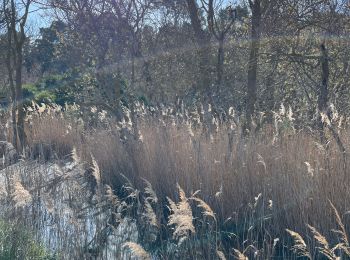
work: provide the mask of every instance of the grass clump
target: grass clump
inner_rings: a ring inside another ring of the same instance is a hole
[[[0,259],[3,260],[53,260],[57,259],[52,255],[49,252],[44,246],[39,243],[35,241],[30,232],[17,225],[16,225],[0,220]]]

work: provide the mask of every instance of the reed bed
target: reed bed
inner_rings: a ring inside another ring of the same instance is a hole
[[[275,117],[275,124],[266,126],[260,131],[243,138],[240,128],[239,118],[228,111],[226,119],[213,117],[205,124],[200,114],[191,114],[187,111],[177,112],[170,108],[163,108],[151,113],[140,104],[138,114],[135,120],[127,110],[121,123],[98,114],[98,124],[89,129],[85,121],[73,120],[62,112],[31,115],[31,125],[27,133],[30,148],[47,143],[51,154],[56,154],[57,160],[72,158],[70,151],[74,150],[75,157],[92,165],[92,172],[98,187],[108,184],[109,196],[116,196],[114,201],[125,201],[134,210],[128,210],[126,215],[139,223],[139,239],[125,244],[123,248],[147,260],[154,254],[169,260],[180,256],[188,259],[248,259],[287,258],[301,256],[316,259],[321,255],[329,259],[348,256],[348,232],[349,218],[346,212],[350,210],[349,175],[350,163],[347,153],[341,152],[331,133],[326,132],[327,144],[319,142],[318,133],[307,128],[295,129],[291,115]],[[344,126],[336,130],[347,150],[350,144],[348,129]],[[38,157],[31,149],[27,156]],[[40,158],[49,157],[44,154]]]

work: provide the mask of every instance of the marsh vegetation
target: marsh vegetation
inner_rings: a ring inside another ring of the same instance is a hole
[[[1,89],[0,142],[0,259],[325,259],[350,259],[349,216],[350,205],[349,112],[350,5],[348,1],[260,0],[237,1],[201,0],[53,0],[2,0],[0,10],[0,85]]]

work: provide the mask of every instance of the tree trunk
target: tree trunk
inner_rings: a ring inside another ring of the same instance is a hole
[[[22,151],[26,143],[26,139],[24,127],[25,113],[23,109],[24,105],[22,85],[22,74],[23,52],[23,47],[26,39],[25,30],[25,26],[29,12],[29,7],[32,0],[23,1],[24,8],[22,17],[18,17],[18,12],[16,4],[16,1],[12,0],[8,2],[3,1],[3,6],[6,8],[5,19],[7,27],[8,44],[7,63],[12,99],[12,114],[13,136],[13,143],[16,147],[18,151]],[[13,79],[13,73],[15,73],[15,77]]]
[[[318,99],[318,109],[320,113],[324,113],[329,118],[328,108],[329,90],[328,91],[329,77],[329,61],[328,52],[324,41],[320,46],[321,56],[320,55],[321,71],[321,79],[322,81],[319,88]],[[330,123],[328,126],[340,150],[345,157],[346,153],[346,149],[338,133],[334,127]],[[325,126],[326,126],[325,122],[322,122],[322,118],[320,114],[318,122],[320,134],[321,142],[326,143],[326,137],[324,131]]]
[[[251,2],[252,17],[251,30],[251,40],[249,61],[248,65],[247,88],[246,111],[246,123],[244,131],[247,132],[251,131],[252,122],[252,118],[254,114],[255,106],[257,98],[257,81],[258,59],[260,45],[261,27],[260,29],[261,19],[261,5],[260,0],[256,0],[253,2]]]
[[[328,91],[329,71],[329,64],[328,53],[324,42],[320,46],[321,55],[320,59],[321,67],[321,75],[322,81],[319,89],[318,102],[318,108],[320,112],[325,112],[327,109],[328,103]]]
[[[186,0],[189,14],[190,15],[191,23],[194,33],[199,50],[198,49],[199,63],[199,73],[198,77],[199,77],[198,81],[196,85],[197,91],[201,92],[205,92],[209,93],[210,87],[210,71],[209,67],[210,61],[209,57],[210,51],[210,45],[209,47],[210,40],[206,33],[203,29],[201,23],[199,15],[199,11],[195,0]]]
[[[224,38],[223,36],[219,38],[218,56],[217,71],[217,91],[219,91],[222,81],[223,74],[224,58]]]
[[[154,89],[152,89],[153,82],[150,70],[150,61],[145,58],[143,54],[141,45],[141,41],[137,34],[133,31],[133,44],[131,52],[132,58],[132,81],[135,81],[135,57],[137,61],[141,61],[142,59],[142,75],[145,81],[146,85],[146,90],[150,93],[149,97],[151,101],[153,98],[154,93]]]
[[[20,152],[25,146],[26,144],[26,138],[24,126],[25,114],[24,107],[24,103],[22,85],[22,64],[23,60],[22,49],[22,45],[17,47],[16,53],[17,52],[16,73],[16,77],[15,81],[16,89],[16,101],[18,117],[17,118],[17,129],[18,133],[19,143],[18,147]]]
[[[327,49],[326,50],[325,42],[323,42],[320,46],[320,50],[321,78],[321,83],[318,90],[318,100],[317,100],[319,116],[318,114],[318,122],[317,122],[320,135],[320,138],[322,143],[326,143],[326,137],[324,132],[325,122],[322,121],[322,118],[321,113],[325,113],[328,117],[327,109],[328,99],[328,91],[329,69],[329,65]]]
[[[17,131],[17,114],[16,103],[15,98],[12,98],[11,110],[12,128],[12,135],[13,133],[12,139],[12,143],[16,149],[18,148],[18,144],[17,139],[18,138]],[[13,96],[15,96],[14,94]]]
[[[15,54],[13,50],[12,31],[11,32],[9,25],[7,29],[8,30],[7,34],[7,43],[8,45],[6,59],[6,63],[8,75],[9,84],[11,93],[11,114],[13,134],[12,137],[12,143],[15,148],[17,148],[17,121],[16,116],[17,118],[16,105],[17,107],[16,100],[16,91],[14,83],[14,77],[13,79],[14,72],[11,60],[12,55],[13,56],[15,57]]]

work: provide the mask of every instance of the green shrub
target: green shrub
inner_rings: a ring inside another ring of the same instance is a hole
[[[51,256],[45,248],[40,244],[35,241],[30,233],[22,227],[12,224],[0,220],[0,260],[12,260],[16,259],[31,260],[52,260],[56,257]]]

